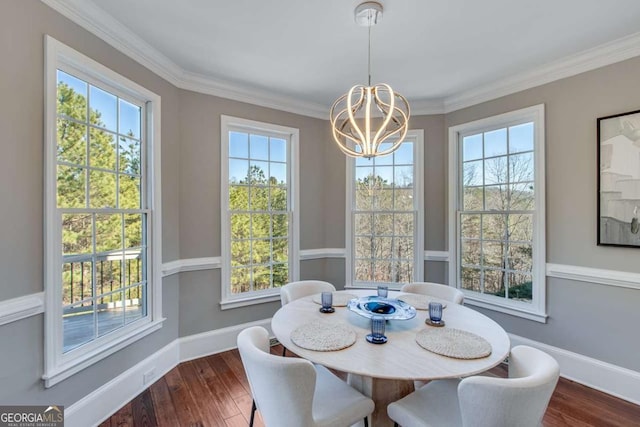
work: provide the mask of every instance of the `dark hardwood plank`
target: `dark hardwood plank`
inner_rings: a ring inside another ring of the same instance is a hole
[[[252,398],[240,356],[236,349],[222,353],[183,363],[172,370],[103,423],[100,427],[118,427],[150,425],[196,427],[227,427],[246,426],[250,417]],[[555,390],[542,423],[543,427],[640,427],[640,406],[636,405],[568,380],[561,378]],[[508,366],[503,364],[488,371],[486,375],[508,377]],[[282,345],[276,345],[271,348],[271,354],[282,356]],[[254,427],[265,427],[258,410]],[[145,418],[139,414],[145,410],[149,424],[138,421]],[[287,357],[297,357],[288,350]],[[156,424],[150,424],[154,413]]]
[[[166,380],[180,426],[200,426],[204,427],[197,405],[189,391],[190,385],[183,380],[179,371],[180,365],[167,373],[164,377]]]
[[[132,402],[133,424],[140,427],[154,426],[154,427],[158,425],[150,391],[147,389],[135,398]]]
[[[152,385],[149,389],[150,390],[158,424],[159,427],[172,427],[180,425],[178,418],[176,409],[174,406],[168,386],[165,377],[162,377]]]
[[[224,424],[224,419],[218,411],[217,402],[214,402],[214,397],[207,386],[205,381],[200,376],[192,361],[188,361],[180,364],[179,369],[181,375],[186,384],[188,384],[188,390],[197,406],[205,426],[215,426]]]

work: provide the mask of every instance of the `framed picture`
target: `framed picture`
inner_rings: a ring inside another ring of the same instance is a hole
[[[598,245],[603,245],[633,247],[640,247],[640,110],[597,119],[598,147],[598,221],[597,240]]]

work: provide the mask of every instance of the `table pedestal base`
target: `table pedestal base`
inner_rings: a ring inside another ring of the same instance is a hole
[[[414,381],[381,379],[361,376],[353,374],[349,374],[347,380],[349,384],[373,400],[375,404],[375,409],[371,416],[370,427],[394,427],[394,422],[387,416],[387,405],[405,396],[414,391]]]

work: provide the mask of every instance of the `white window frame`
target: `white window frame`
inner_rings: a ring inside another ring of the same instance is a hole
[[[425,207],[424,194],[424,129],[408,130],[404,140],[413,142],[414,152],[414,196],[418,200],[415,212],[416,217],[416,228],[414,232],[414,282],[424,281],[424,212]],[[353,223],[355,208],[355,158],[346,156],[346,205],[345,246],[346,288],[366,288],[373,289],[377,288],[378,284],[364,284],[360,282],[356,283],[354,270],[355,260],[354,228]],[[399,290],[404,283],[389,284],[389,289]]]
[[[540,322],[546,324],[546,267],[545,234],[545,107],[541,104],[511,112],[455,126],[449,128],[449,284],[458,288],[465,293],[465,304],[476,306]],[[533,263],[532,272],[533,276],[532,303],[511,300],[501,297],[483,294],[462,289],[460,281],[460,231],[457,226],[461,194],[462,171],[461,164],[461,137],[515,125],[527,122],[534,122],[534,173],[535,205],[533,217]]]
[[[162,327],[163,319],[162,314],[161,193],[160,124],[161,100],[159,96],[45,34],[45,102],[44,115],[45,127],[44,143],[45,157],[44,165],[45,183],[44,200],[45,232],[44,243],[45,335],[45,362],[43,379],[46,387],[50,387]],[[57,69],[71,73],[94,85],[101,85],[131,99],[136,99],[145,105],[146,160],[146,195],[148,212],[147,229],[147,316],[68,352],[63,352],[62,261],[61,225],[58,217],[56,189],[57,131],[56,125]]]
[[[223,310],[280,300],[280,288],[274,288],[258,291],[252,291],[239,294],[232,294],[230,289],[231,277],[231,244],[229,198],[229,131],[252,132],[286,138],[289,142],[287,157],[288,200],[291,211],[290,215],[289,260],[289,281],[299,281],[299,222],[299,129],[230,116],[221,115],[221,156],[220,160],[221,182],[221,250],[222,254],[221,283],[221,300],[220,305]]]

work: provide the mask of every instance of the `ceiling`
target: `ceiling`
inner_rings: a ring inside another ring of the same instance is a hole
[[[80,23],[84,19],[123,44],[129,43],[150,60],[162,64],[190,89],[194,83],[224,92],[226,87],[244,101],[252,93],[258,98],[274,98],[293,105],[297,102],[316,111],[327,111],[335,99],[356,83],[365,84],[367,76],[367,29],[354,23],[353,12],[358,0],[232,0],[43,0]],[[580,61],[591,60],[623,46],[625,54],[616,61],[640,53],[640,1],[636,0],[445,0],[384,0],[384,17],[380,24],[372,28],[372,82],[386,82],[423,110],[447,110],[446,105],[465,95],[498,88],[501,82],[529,81],[530,85],[566,76],[557,72],[571,64],[573,74],[581,72]]]

